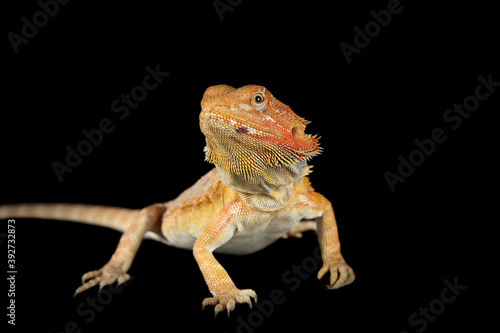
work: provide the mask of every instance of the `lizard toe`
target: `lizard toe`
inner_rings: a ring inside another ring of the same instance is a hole
[[[205,298],[202,303],[202,309],[205,309],[206,305],[214,306],[215,317],[217,317],[218,313],[222,311],[227,310],[229,316],[231,311],[235,309],[236,304],[240,304],[247,303],[252,309],[252,304],[251,297],[257,302],[257,296],[254,290],[248,289],[242,290],[236,289],[228,292],[224,292],[220,293],[214,295],[214,297]]]
[[[99,292],[107,285],[117,282],[118,285],[122,284],[130,279],[130,275],[126,273],[120,268],[108,263],[103,268],[85,273],[82,277],[82,285],[76,289],[73,298],[80,293],[97,285],[99,285]]]
[[[330,278],[326,288],[330,289],[337,289],[341,287],[352,283],[355,279],[355,275],[351,267],[342,259],[336,259],[326,263],[325,263],[318,273],[318,279],[320,280],[324,277],[326,273],[330,272]]]

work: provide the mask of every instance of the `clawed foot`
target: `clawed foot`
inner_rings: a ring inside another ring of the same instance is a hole
[[[99,284],[99,293],[104,286],[117,282],[117,285],[120,285],[130,279],[130,275],[126,273],[120,268],[108,263],[100,269],[98,270],[88,272],[82,276],[82,284],[75,292],[74,297],[78,294]]]
[[[323,266],[318,273],[318,279],[322,279],[324,275],[328,272],[330,273],[330,283],[326,285],[328,289],[336,289],[341,287],[352,283],[355,279],[355,275],[351,267],[346,263],[342,257],[334,259],[325,262]]]
[[[219,312],[227,309],[228,316],[229,318],[230,311],[234,310],[236,304],[248,303],[251,309],[252,307],[252,303],[250,297],[257,301],[257,296],[255,292],[250,289],[240,290],[236,288],[228,292],[217,294],[213,297],[205,298],[202,304],[202,310],[208,305],[215,306],[215,318]]]

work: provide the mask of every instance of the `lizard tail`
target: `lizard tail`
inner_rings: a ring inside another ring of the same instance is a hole
[[[138,219],[141,210],[105,206],[78,204],[13,204],[11,205],[0,205],[0,219],[15,218],[32,218],[61,220],[77,222],[110,228],[123,232],[127,229],[128,226]]]

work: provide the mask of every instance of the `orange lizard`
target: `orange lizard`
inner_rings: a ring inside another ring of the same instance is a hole
[[[226,309],[228,313],[239,303],[247,303],[252,306],[251,298],[257,301],[257,294],[252,289],[238,289],[227,272],[215,258],[213,252],[242,255],[259,251],[282,237],[301,237],[304,231],[317,230],[323,264],[317,275],[319,279],[330,273],[328,289],[335,289],[353,282],[355,275],[341,255],[336,222],[331,203],[320,194],[314,191],[307,176],[311,171],[306,161],[321,151],[316,137],[304,133],[307,121],[297,115],[286,105],[277,100],[264,86],[249,85],[236,89],[225,84],[207,88],[201,103],[200,127],[206,139],[206,161],[215,164],[214,168],[174,200],[149,206],[141,210],[76,204],[24,204],[0,206],[0,218],[23,217],[68,220],[112,228],[123,232],[116,250],[109,261],[100,269],[82,275],[82,285],[76,290],[75,295],[97,285],[101,287],[116,282],[120,284],[130,279],[128,271],[143,239],[152,238],[172,246],[192,250],[212,296],[203,300],[202,306],[215,305],[215,315]]]

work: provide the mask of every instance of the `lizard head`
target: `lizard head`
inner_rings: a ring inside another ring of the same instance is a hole
[[[271,155],[268,160],[281,164],[293,163],[298,160],[306,160],[320,152],[318,138],[304,133],[308,121],[296,115],[291,108],[277,100],[265,87],[253,85],[244,86],[238,89],[225,85],[211,86],[206,91],[201,102],[202,110],[200,116],[200,127],[207,139],[208,149],[215,148],[212,144],[226,146],[238,146],[249,153],[271,153],[277,158],[281,158],[280,162],[273,160]],[[252,143],[257,143],[257,147],[253,147]]]
[[[227,85],[216,85],[208,88],[204,94],[201,104],[200,123],[201,130],[206,138],[206,160],[216,165],[220,171],[222,169],[233,177],[241,178],[252,183],[272,182],[279,186],[286,185],[300,178],[307,170],[307,160],[320,152],[318,138],[304,133],[306,126],[309,122],[295,114],[292,109],[275,98],[265,87],[254,85],[249,85],[236,89]]]

